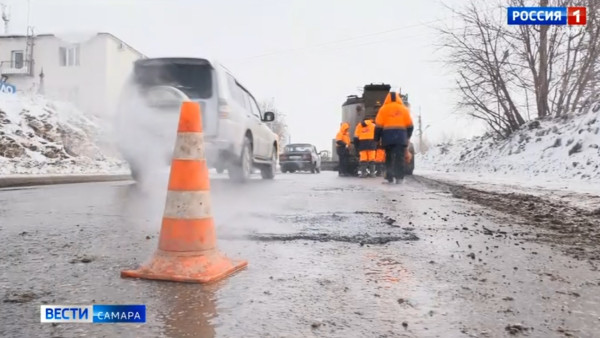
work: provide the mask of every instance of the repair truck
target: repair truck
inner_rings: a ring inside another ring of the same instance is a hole
[[[389,84],[375,84],[371,83],[364,86],[362,96],[353,95],[349,95],[346,100],[342,105],[342,114],[341,123],[345,122],[350,125],[350,131],[351,140],[354,136],[354,131],[357,124],[364,119],[371,119],[374,121],[379,110],[391,88]],[[356,176],[358,175],[359,154],[352,144],[350,147],[349,171]],[[322,163],[323,168],[330,168],[336,171],[339,164],[339,160],[336,150],[336,140],[332,139],[332,159],[331,163]],[[414,147],[411,142],[408,148],[413,156],[410,163],[406,164],[405,169],[407,175],[412,175],[415,166],[414,157]],[[408,94],[400,94],[405,105],[410,108],[410,104],[408,100]]]

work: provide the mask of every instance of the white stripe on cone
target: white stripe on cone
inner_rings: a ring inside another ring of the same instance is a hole
[[[212,209],[210,195],[210,191],[167,191],[167,201],[163,217],[167,218],[182,219],[197,219],[212,218]]]
[[[203,138],[202,133],[194,132],[187,132],[183,133],[181,132],[177,134],[177,137],[173,157],[173,159],[190,160],[205,160],[204,142]]]

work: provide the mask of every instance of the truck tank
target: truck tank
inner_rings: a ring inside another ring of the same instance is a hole
[[[363,99],[355,95],[350,95],[342,105],[342,123],[345,122],[350,125],[350,135],[352,139],[354,132],[355,126],[363,119],[365,110],[364,107]]]
[[[391,86],[387,84],[370,84],[364,86],[363,97],[365,111],[364,118],[376,120],[375,119],[379,109],[383,103],[388,93],[390,92]]]

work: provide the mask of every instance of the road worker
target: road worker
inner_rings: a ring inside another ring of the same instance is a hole
[[[377,143],[377,148],[375,157],[376,171],[376,177],[380,177],[384,174],[385,170],[385,149],[382,145],[380,140]],[[375,108],[378,112],[382,105],[381,101],[377,100],[375,104]]]
[[[338,172],[339,176],[348,176],[348,162],[349,152],[348,148],[350,145],[350,135],[349,131],[350,127],[348,123],[344,122],[340,124],[340,129],[336,136],[336,151],[339,158],[338,168]]]
[[[381,145],[381,141],[377,143],[377,148],[375,158],[376,172],[376,176],[379,177],[384,173],[385,163],[385,156],[386,156],[384,147]]]
[[[394,183],[399,184],[404,181],[404,163],[408,145],[414,129],[412,119],[408,108],[404,105],[400,96],[398,93],[391,91],[387,96],[382,107],[380,108],[376,117],[376,121],[375,140],[381,142],[386,152],[386,174],[385,176],[387,183]]]
[[[358,149],[360,160],[360,170],[362,178],[370,176],[375,178],[375,159],[377,144],[374,139],[375,137],[375,125],[372,119],[364,119],[359,123],[358,123],[355,129],[354,142]]]

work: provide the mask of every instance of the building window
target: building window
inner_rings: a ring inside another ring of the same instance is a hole
[[[76,45],[72,47],[59,47],[59,60],[60,66],[80,66],[80,50],[79,45]]]
[[[24,65],[24,52],[21,50],[16,50],[11,52],[11,68],[18,69],[22,69]]]

